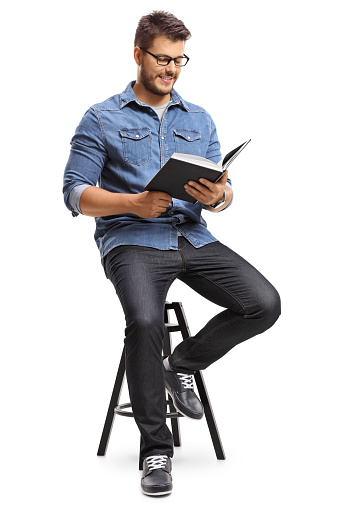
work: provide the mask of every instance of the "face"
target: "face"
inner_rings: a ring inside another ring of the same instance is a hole
[[[152,56],[136,47],[135,52],[135,58],[139,66],[137,84],[144,88],[145,93],[158,96],[169,96],[172,89],[181,72],[181,68],[176,66],[172,60],[167,66],[161,66],[157,64],[157,60]],[[158,37],[153,40],[151,47],[144,48],[156,55],[165,55],[171,57],[183,56],[184,52],[184,41],[173,42],[164,37]]]

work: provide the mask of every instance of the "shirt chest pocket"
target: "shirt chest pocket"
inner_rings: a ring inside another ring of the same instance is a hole
[[[130,163],[137,165],[141,165],[151,160],[152,156],[151,149],[151,133],[150,129],[146,128],[141,128],[137,129],[123,129],[118,131],[121,137],[124,157],[124,160]]]
[[[175,152],[184,153],[188,154],[201,155],[201,146],[200,148],[201,140],[201,133],[197,131],[181,130],[175,129],[177,130],[173,130],[174,135],[175,147]]]

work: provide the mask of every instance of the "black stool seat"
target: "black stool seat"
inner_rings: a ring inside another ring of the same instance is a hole
[[[114,385],[112,394],[105,421],[97,454],[99,456],[105,456],[113,425],[115,414],[127,417],[133,417],[133,412],[125,409],[131,408],[131,403],[127,403],[119,404],[120,397],[125,373],[125,346],[124,346]],[[191,335],[190,333],[182,304],[181,302],[166,302],[164,312],[165,333],[163,340],[163,352],[166,357],[172,352],[171,337],[171,332],[181,332],[183,340]],[[217,458],[221,460],[226,459],[214,416],[201,371],[196,371],[194,375],[195,381],[201,401],[204,407],[204,412]],[[172,399],[170,395],[167,404],[170,410],[166,413],[166,417],[171,419],[171,423],[173,438],[173,442],[175,446],[181,446],[181,441],[178,417],[184,417],[177,411],[173,405]],[[169,323],[169,309],[174,310],[176,317],[178,323]],[[139,453],[139,470],[143,468],[141,455]]]

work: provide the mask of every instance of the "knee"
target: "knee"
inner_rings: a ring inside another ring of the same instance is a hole
[[[164,324],[163,317],[159,317],[151,313],[147,314],[143,314],[137,315],[130,319],[127,323],[125,331],[125,339],[126,343],[130,343],[130,342],[142,344],[152,342],[152,340],[159,341],[159,336],[162,340],[164,333]]]
[[[279,317],[281,313],[281,301],[280,296],[277,290],[270,284],[269,284],[261,294],[260,297],[260,303],[259,305],[260,309],[259,313],[265,328],[265,330],[269,328],[276,322]]]

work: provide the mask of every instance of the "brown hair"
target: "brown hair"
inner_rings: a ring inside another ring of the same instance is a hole
[[[163,36],[174,42],[181,40],[184,41],[188,40],[191,36],[190,31],[185,26],[183,22],[170,13],[163,11],[154,11],[151,13],[140,18],[135,35],[134,46],[142,47],[146,48],[150,47],[155,37]]]

